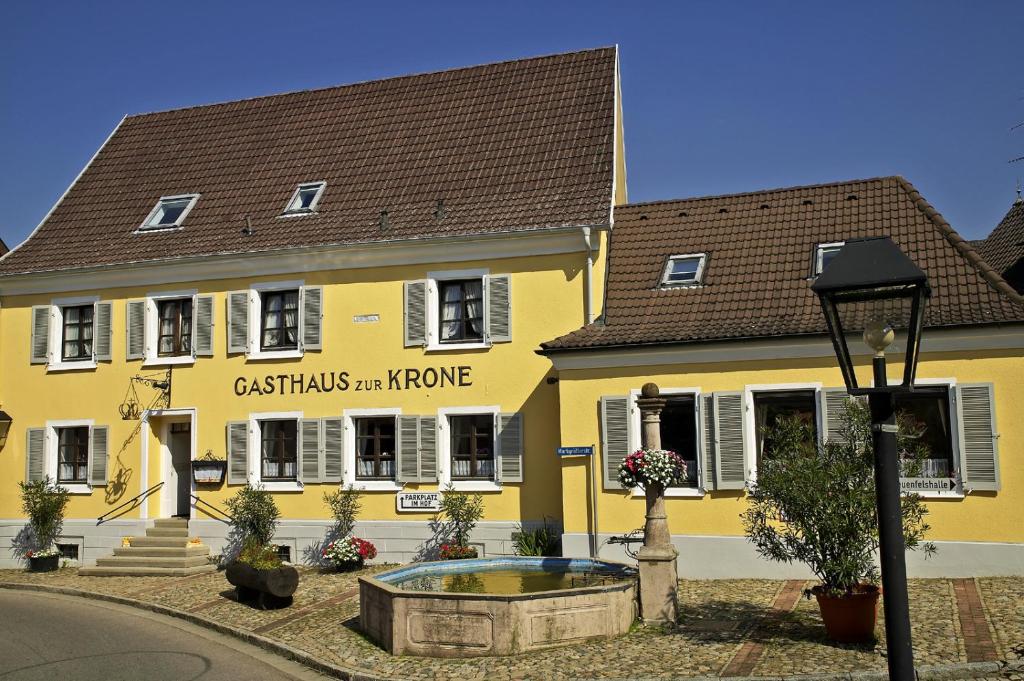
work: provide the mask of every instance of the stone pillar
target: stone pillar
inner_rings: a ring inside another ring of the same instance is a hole
[[[645,624],[675,624],[678,616],[677,589],[677,552],[671,543],[671,537],[666,516],[664,489],[661,485],[650,485],[645,489],[646,504],[645,541],[638,554],[640,581],[641,616]],[[641,413],[643,447],[651,449],[661,449],[660,414],[665,402],[656,383],[647,383],[642,388],[641,397],[636,400]]]

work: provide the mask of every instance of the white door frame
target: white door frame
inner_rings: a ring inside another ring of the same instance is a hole
[[[142,416],[141,440],[142,444],[142,459],[141,492],[160,481],[165,482],[160,491],[160,502],[157,517],[166,518],[171,517],[177,512],[176,485],[177,479],[172,463],[169,442],[170,423],[188,421],[190,425],[190,460],[196,460],[197,418],[197,408],[174,408],[146,410]],[[152,419],[170,417],[159,424],[157,436],[160,445],[159,480],[150,484],[148,473],[149,454],[148,450]],[[140,508],[140,518],[148,519],[149,501],[148,497]],[[194,480],[190,482],[191,493],[195,494],[196,488]]]

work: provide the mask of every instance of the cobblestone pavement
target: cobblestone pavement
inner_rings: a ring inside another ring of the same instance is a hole
[[[220,572],[181,578],[82,577],[72,568],[45,575],[0,569],[0,582],[35,583],[126,597],[194,613],[245,631],[250,631],[304,651],[333,664],[379,676],[403,679],[535,679],[608,678],[668,678],[741,674],[760,676],[885,670],[884,627],[880,618],[876,645],[857,646],[828,643],[815,601],[799,595],[811,583],[758,580],[680,581],[680,627],[671,631],[638,627],[624,637],[508,657],[459,660],[391,656],[363,637],[358,628],[358,575],[381,571],[379,566],[357,573],[337,574],[303,567],[293,606],[277,611],[262,611],[235,601],[234,591]],[[1024,648],[1024,578],[966,580],[912,580],[909,586],[916,662],[921,665],[945,665],[988,660],[1021,660]],[[1019,671],[998,678],[1021,679]]]

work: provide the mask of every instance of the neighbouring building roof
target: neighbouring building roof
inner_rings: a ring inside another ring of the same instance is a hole
[[[908,181],[897,176],[729,195],[629,205],[616,208],[610,247],[604,314],[597,322],[541,345],[547,351],[827,333],[819,302],[811,290],[815,245],[880,234],[890,236],[928,275],[933,292],[927,311],[926,325],[936,327],[1024,321],[1024,302]],[[707,253],[701,286],[664,288],[659,285],[670,255]]]
[[[612,204],[616,93],[616,49],[612,47],[126,117],[36,233],[0,262],[0,275],[131,263],[181,257],[252,252],[301,247],[530,230],[564,226],[608,224]],[[161,196],[201,194],[180,230],[135,233]],[[315,215],[278,219],[300,182],[327,181]],[[253,234],[242,234],[248,217]]]
[[[1024,201],[1019,196],[1002,220],[986,239],[978,242],[978,250],[989,264],[997,271],[1019,292],[1024,292]]]
[[[0,239],[0,256],[1,256],[5,254],[10,250],[6,244],[3,240],[4,239]]]

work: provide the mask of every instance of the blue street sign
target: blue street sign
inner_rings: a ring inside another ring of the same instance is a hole
[[[592,456],[594,453],[594,446],[574,446],[572,447],[558,447],[556,450],[558,456]]]

